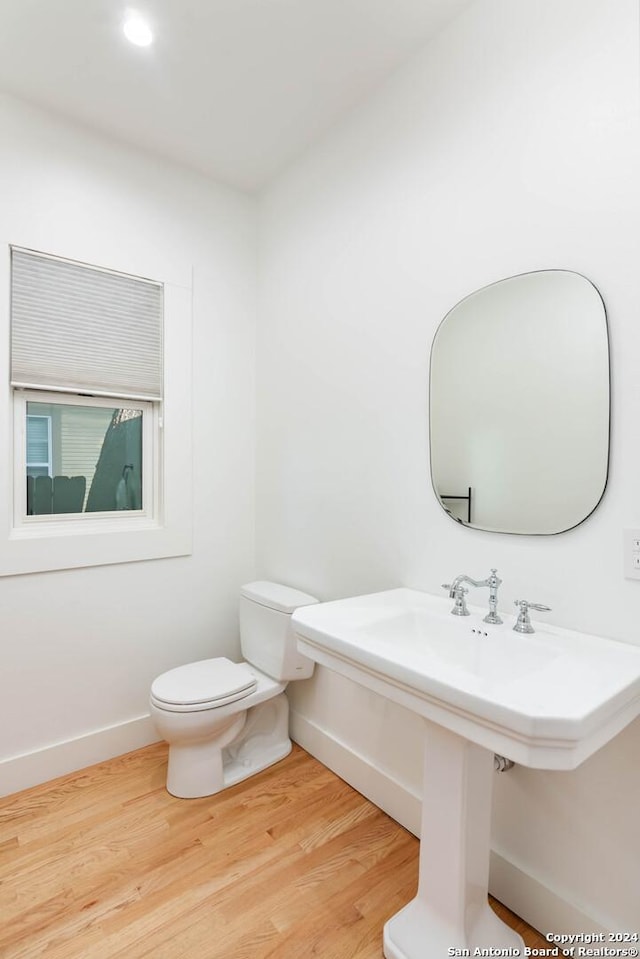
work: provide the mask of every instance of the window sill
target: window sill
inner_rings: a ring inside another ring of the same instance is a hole
[[[162,523],[144,515],[124,516],[120,513],[106,513],[97,518],[84,514],[80,517],[68,517],[63,519],[55,516],[38,516],[34,523],[26,519],[23,525],[13,528],[9,536],[9,540],[48,539],[59,536],[78,536],[96,534],[109,534],[134,532],[144,530],[162,530]]]

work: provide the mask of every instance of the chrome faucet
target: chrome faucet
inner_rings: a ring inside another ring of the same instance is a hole
[[[461,584],[466,583],[474,587],[489,587],[489,611],[483,621],[490,624],[499,624],[503,622],[497,612],[498,588],[502,581],[497,575],[497,569],[492,568],[490,576],[483,580],[475,580],[464,574],[459,575],[449,584],[443,584],[443,588],[448,589],[450,598],[454,599],[454,606],[450,613],[457,616],[469,615],[464,595],[468,592]]]

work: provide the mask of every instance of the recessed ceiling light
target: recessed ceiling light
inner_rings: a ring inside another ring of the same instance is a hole
[[[135,45],[145,47],[151,44],[153,40],[153,34],[148,23],[137,13],[130,12],[127,15],[123,25],[123,31],[127,39]]]

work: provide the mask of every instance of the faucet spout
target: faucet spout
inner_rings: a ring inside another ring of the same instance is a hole
[[[465,574],[457,575],[449,586],[449,598],[455,598],[456,591],[460,588],[463,583],[466,583],[474,587],[478,587],[487,585],[487,581],[477,581]]]

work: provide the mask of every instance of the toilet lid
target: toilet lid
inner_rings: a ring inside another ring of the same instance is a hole
[[[211,704],[221,700],[226,703],[242,698],[252,692],[257,684],[256,678],[245,664],[234,663],[225,658],[221,657],[191,663],[168,671],[156,678],[151,687],[152,698],[169,704],[186,706],[202,704]]]

